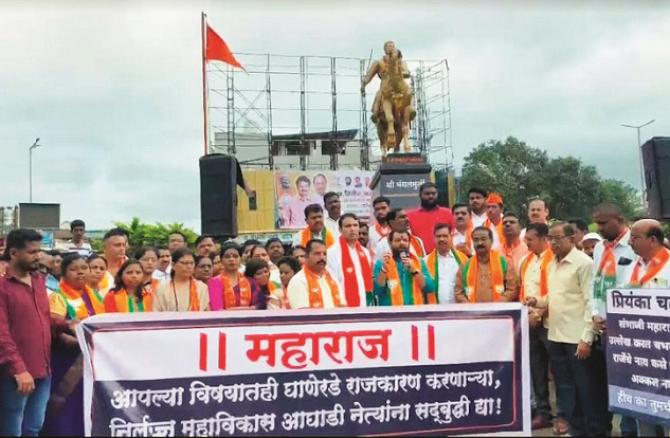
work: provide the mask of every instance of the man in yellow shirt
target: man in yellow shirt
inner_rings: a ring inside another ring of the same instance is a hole
[[[591,314],[591,288],[593,272],[593,261],[585,254],[575,248],[573,239],[574,229],[570,224],[561,222],[552,225],[549,230],[548,238],[555,257],[548,267],[547,280],[549,293],[544,297],[532,297],[527,300],[528,305],[548,309],[548,347],[560,410],[566,415],[572,436],[606,436],[608,432],[608,404],[597,393],[598,379],[591,353],[594,332]]]

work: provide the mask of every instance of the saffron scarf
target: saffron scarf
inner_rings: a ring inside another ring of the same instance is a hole
[[[343,273],[345,296],[348,307],[358,307],[361,305],[360,300],[360,293],[358,285],[357,275],[348,244],[344,237],[340,236],[339,240],[341,253],[341,261]],[[355,251],[360,263],[364,284],[364,295],[371,293],[373,288],[372,281],[372,274],[370,262],[362,247],[358,241],[355,242]]]
[[[617,263],[614,249],[620,242],[628,232],[627,227],[613,242],[604,242],[604,249],[600,263],[595,274],[594,287],[594,299],[600,302],[605,302],[605,295],[607,290],[617,287],[616,268]]]
[[[630,283],[631,286],[643,286],[652,279],[663,269],[670,259],[670,250],[661,247],[656,253],[649,263],[648,269],[644,276],[640,277],[640,270],[642,262],[641,257],[637,261],[631,276]]]
[[[157,290],[160,283],[160,280],[156,279],[153,279],[149,282],[145,283],[144,287],[146,291],[147,291],[152,294],[155,294]]]
[[[319,283],[319,275],[310,270],[307,266],[303,266],[303,270],[307,281],[308,292],[310,308],[324,308],[323,299],[323,292]],[[335,307],[342,307],[339,294],[339,288],[336,281],[332,277],[328,271],[325,269],[323,275],[329,287],[333,303]]]
[[[229,309],[235,307],[247,307],[251,305],[252,299],[251,283],[245,276],[238,272],[237,277],[240,294],[239,306],[237,303],[237,298],[234,291],[234,286],[227,276],[223,274],[220,275],[220,280],[222,284],[223,293],[224,309]]]
[[[397,263],[394,258],[390,264],[389,262],[388,271],[386,275],[387,279],[387,285],[391,298],[391,306],[397,306],[408,305],[411,303],[405,303],[402,287],[402,282],[400,278]],[[424,304],[424,294],[414,275],[411,282],[412,289],[411,293],[414,305],[420,305]],[[412,266],[415,271],[421,271],[421,266],[420,259],[410,252],[409,256]],[[429,304],[436,304],[436,297],[434,293],[430,293],[427,300]]]
[[[333,233],[324,226],[322,232],[318,236],[314,236],[309,227],[307,227],[301,231],[301,246],[306,247],[308,241],[315,238],[322,240],[325,244],[327,249],[335,243],[335,239]]]
[[[189,306],[188,311],[200,311],[200,303],[197,291],[197,284],[195,280],[191,277],[189,284]],[[179,311],[178,301],[176,297],[176,288],[174,280],[170,280],[170,285],[175,296],[176,306],[177,306],[176,311]]]
[[[74,320],[82,320],[89,316],[97,314],[105,313],[105,310],[103,298],[96,292],[92,290],[89,286],[85,286],[83,291],[77,290],[68,284],[62,279],[59,284],[59,293],[64,300],[66,307],[66,311],[69,319]]]
[[[507,268],[506,262],[502,256],[496,251],[491,250],[489,254],[489,260],[491,277],[491,281],[493,288],[493,292],[492,296],[494,302],[500,301],[504,290],[504,280]],[[477,284],[479,265],[478,257],[475,255],[467,262],[463,271],[462,281],[465,286],[465,294],[469,302],[473,303],[477,302]]]
[[[375,229],[380,239],[387,237],[390,232],[390,228],[387,224],[387,226],[383,228],[382,227],[379,223],[375,223]]]
[[[122,289],[112,292],[106,295],[104,300],[105,306],[105,311],[111,313],[125,313],[148,312],[152,312],[153,295],[144,290],[142,292],[142,298],[138,301],[133,293],[131,296],[123,287]]]
[[[427,257],[427,267],[430,274],[434,280],[436,292],[439,292],[439,271],[438,252],[435,248]],[[452,247],[451,252],[453,256],[456,260],[460,268],[467,262],[468,258],[465,254],[458,250]]]
[[[422,244],[417,237],[411,234],[409,236],[410,240],[410,244],[412,248],[413,248],[416,255],[416,256],[420,258],[425,256],[425,253],[424,248]]]
[[[485,223],[484,226],[490,230],[493,226],[494,228],[494,232],[498,234],[497,235],[499,240],[500,246],[503,247],[505,246],[505,239],[504,235],[503,230],[502,220],[496,225],[493,224],[489,218],[487,218]]]
[[[548,278],[547,280],[548,267],[554,257],[553,251],[550,248],[545,250],[541,256],[540,263],[540,297],[546,297],[548,293]],[[519,298],[522,303],[525,301],[525,273],[530,265],[538,256],[534,253],[531,252],[523,261],[520,268],[520,276],[519,280],[520,288]]]

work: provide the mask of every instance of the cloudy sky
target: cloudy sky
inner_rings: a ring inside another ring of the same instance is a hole
[[[95,229],[137,216],[147,221],[183,222],[199,231],[199,185],[197,160],[202,146],[200,11],[207,11],[210,23],[235,51],[249,52],[368,57],[371,47],[377,56],[385,39],[394,39],[407,58],[450,60],[453,139],[457,168],[472,147],[487,140],[515,136],[534,146],[545,148],[551,156],[574,155],[597,167],[601,175],[639,185],[639,164],[635,131],[620,127],[621,123],[638,124],[657,119],[641,136],[670,135],[670,2],[392,2],[310,2],[277,0],[272,2],[228,1],[204,2],[0,2],[0,188],[0,206],[28,201],[28,148],[37,136],[44,146],[34,154],[34,202],[61,202],[63,220],[82,217]]]

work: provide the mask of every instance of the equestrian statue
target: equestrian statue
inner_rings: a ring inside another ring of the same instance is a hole
[[[384,57],[371,63],[366,76],[362,78],[361,91],[363,91],[376,74],[381,80],[380,88],[376,94],[372,109],[372,121],[376,125],[383,157],[390,149],[397,153],[402,141],[404,152],[409,152],[411,148],[409,137],[410,124],[417,114],[412,104],[413,96],[412,89],[405,80],[410,77],[410,73],[400,51],[395,46],[394,41],[389,41],[384,44]]]

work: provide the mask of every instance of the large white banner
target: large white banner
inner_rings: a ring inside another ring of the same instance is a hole
[[[519,304],[471,305],[352,309],[333,311],[273,311],[101,315],[85,320],[77,330],[86,360],[85,388],[86,434],[114,436],[325,435],[406,434],[438,434],[530,433],[530,413],[526,314]]]

